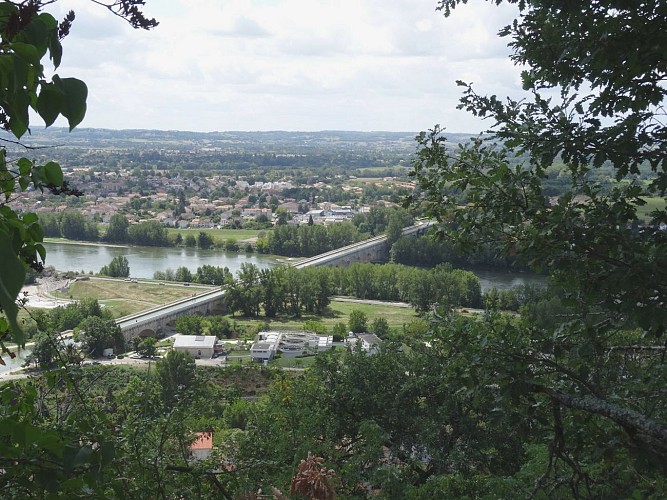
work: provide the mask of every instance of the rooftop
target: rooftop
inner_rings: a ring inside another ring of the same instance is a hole
[[[174,348],[195,348],[199,349],[204,348],[213,348],[216,340],[216,336],[188,335],[184,335],[180,334],[174,337]]]

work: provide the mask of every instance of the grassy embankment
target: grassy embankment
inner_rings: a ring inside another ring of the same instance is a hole
[[[132,283],[122,281],[102,280],[90,280],[88,281],[77,281],[73,283],[67,293],[55,293],[57,297],[79,300],[83,298],[92,298],[97,300],[113,313],[114,317],[119,317],[131,314],[192,295],[195,291],[199,293],[201,289],[194,286],[187,287],[163,285],[142,282]]]
[[[229,239],[233,239],[240,243],[256,240],[260,233],[267,234],[272,229],[255,230],[257,229],[218,229],[214,228],[210,229],[205,228],[197,229],[189,229],[167,228],[167,232],[170,241],[173,241],[177,234],[180,234],[184,240],[189,234],[195,237],[201,232],[206,233],[213,238],[216,244],[223,243]],[[108,246],[127,246],[130,244],[110,244],[100,240],[95,242],[75,240],[71,240],[61,237],[46,237],[43,241],[57,243],[86,244],[98,244]],[[98,229],[102,237],[106,231],[106,225],[100,224]]]
[[[267,233],[270,229],[259,230],[247,229],[188,229],[168,228],[167,231],[169,237],[172,242],[176,235],[180,234],[184,240],[189,235],[196,237],[201,231],[212,237],[217,244],[233,239],[240,243],[249,240],[256,239],[260,233]]]

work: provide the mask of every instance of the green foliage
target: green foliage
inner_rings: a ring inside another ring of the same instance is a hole
[[[110,219],[109,224],[104,239],[109,242],[114,243],[125,243],[129,241],[129,235],[128,231],[129,227],[129,223],[123,214],[114,214]]]
[[[143,356],[152,357],[157,353],[157,342],[155,338],[151,337],[148,337],[141,340],[138,345],[137,352]]]
[[[338,322],[332,328],[332,334],[334,337],[334,341],[341,341],[347,337],[349,331],[346,323]]]
[[[327,329],[325,325],[318,321],[313,320],[309,320],[303,323],[303,330],[311,331],[319,335],[324,335],[327,333]]]
[[[231,252],[238,252],[239,248],[239,247],[238,243],[236,239],[230,238],[225,241],[224,247],[226,251]]]
[[[156,374],[160,389],[163,401],[167,405],[191,396],[191,389],[195,388],[196,379],[194,358],[186,353],[170,350],[165,357],[156,363]]]
[[[93,316],[87,317],[78,325],[76,337],[81,344],[81,348],[86,355],[93,357],[98,357],[102,355],[104,349],[109,348],[113,348],[115,352],[125,352],[124,338],[119,326],[111,319],[103,319],[99,317]]]
[[[86,109],[87,86],[77,78],[61,78],[57,73],[48,81],[41,61],[48,57],[57,70],[62,58],[61,38],[67,36],[74,17],[73,11],[59,24],[51,14],[40,11],[44,5],[40,2],[18,3],[3,1],[0,6],[0,79],[4,83],[0,87],[0,126],[19,139],[29,130],[30,109],[36,112],[49,127],[60,115],[67,119],[71,131],[84,117]],[[34,213],[16,214],[6,203],[17,193],[32,187],[43,192],[45,188],[55,194],[80,194],[68,187],[59,164],[50,161],[41,166],[27,158],[20,158],[12,165],[7,163],[5,149],[0,147],[0,189],[4,198],[0,202],[0,258],[3,264],[0,270],[0,310],[7,319],[0,321],[0,336],[4,337],[10,329],[16,343],[23,344],[24,338],[16,319],[18,311],[15,301],[25,276],[25,268],[31,267],[40,270],[46,254],[41,242],[44,234]],[[117,3],[119,17],[126,17],[135,25],[149,27],[158,24],[153,20],[146,20],[137,6],[124,0]],[[63,228],[69,235],[70,227],[64,224]]]
[[[233,324],[228,319],[223,316],[214,315],[205,317],[202,321],[202,326],[206,335],[213,335],[220,339],[232,337],[235,333]]]
[[[26,358],[26,362],[31,363],[33,362],[41,368],[48,368],[52,366],[57,358],[59,348],[58,343],[53,336],[45,333],[40,333],[32,339],[33,343],[31,354]]]
[[[193,281],[193,277],[192,274],[188,268],[184,266],[182,266],[177,269],[175,273],[175,277],[174,277],[176,281],[185,282],[189,282]]]
[[[427,235],[419,237],[401,237],[390,247],[390,262],[411,266],[431,268],[444,263],[448,263],[457,268],[466,268],[472,266],[482,266],[486,268],[517,269],[524,270],[525,266],[518,266],[516,256],[505,254],[499,246],[488,243],[482,244],[462,254],[451,240],[437,239]]]
[[[108,265],[103,266],[100,270],[100,274],[105,276],[116,277],[128,277],[130,274],[129,262],[125,256],[115,256],[112,260]]]
[[[477,138],[451,152],[438,126],[418,137],[419,147],[413,173],[423,194],[413,201],[426,207],[426,214],[440,222],[437,232],[465,252],[492,241],[494,248],[528,266],[550,273],[552,288],[551,294],[525,306],[522,321],[490,314],[470,329],[446,317],[433,329],[452,368],[457,366],[462,389],[479,398],[491,387],[497,387],[496,404],[517,418],[525,441],[538,444],[549,453],[531,495],[641,496],[646,477],[663,478],[667,456],[666,409],[662,403],[646,404],[667,381],[663,360],[667,294],[667,240],[658,223],[667,219],[664,208],[656,210],[649,224],[640,225],[636,211],[646,198],[665,195],[667,180],[665,165],[665,127],[660,117],[667,92],[663,84],[667,71],[662,53],[666,44],[663,2],[651,1],[620,4],[600,2],[519,2],[519,18],[500,32],[511,39],[512,59],[525,67],[522,77],[527,98],[518,100],[479,95],[466,83],[460,107],[495,124],[486,137]],[[557,175],[567,186],[556,199],[549,199],[554,161],[562,162]],[[604,186],[597,183],[601,169],[611,167],[615,178]],[[439,4],[448,16],[459,0],[443,0]],[[504,299],[498,292],[485,297],[494,307]],[[545,91],[558,91],[559,99],[549,98]]]
[[[357,333],[363,333],[367,331],[367,318],[366,314],[362,311],[357,310],[353,310],[350,314],[348,319],[348,323],[350,331]]]
[[[177,332],[184,335],[200,335],[203,333],[202,322],[202,316],[196,315],[180,315],[175,322],[175,327]]]
[[[166,229],[162,224],[156,221],[149,222],[143,222],[129,227],[128,232],[129,242],[136,245],[145,246],[168,246],[169,242]]]
[[[378,317],[373,320],[370,327],[370,332],[382,339],[384,339],[390,334],[390,329],[386,318]]]
[[[204,265],[197,268],[193,281],[197,283],[217,285],[221,285],[229,283],[234,278],[227,267],[221,267],[209,265]]]
[[[212,237],[206,232],[200,231],[197,237],[197,246],[201,249],[209,249],[214,245],[214,241]]]
[[[59,306],[53,309],[43,316],[38,316],[38,325],[41,330],[48,332],[60,332],[73,329],[79,325],[85,318],[92,317],[102,317],[109,320],[112,317],[105,311],[103,311],[99,303],[96,299],[87,299],[89,298],[63,306]]]
[[[320,225],[310,225],[294,226],[277,223],[276,227],[268,236],[268,253],[293,257],[305,257],[317,255],[361,240],[362,236],[354,225],[350,223],[338,223],[327,227]]]
[[[403,228],[410,226],[414,224],[414,219],[406,210],[396,210],[388,216],[387,229],[386,227],[387,243],[390,248],[398,239],[402,237],[402,232]]]

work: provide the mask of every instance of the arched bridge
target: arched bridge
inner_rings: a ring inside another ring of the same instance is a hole
[[[172,302],[117,319],[116,324],[120,327],[126,341],[136,336],[159,337],[166,325],[180,316],[186,314],[194,314],[199,313],[203,315],[220,310],[222,305],[222,297],[225,291],[218,288],[197,295]]]

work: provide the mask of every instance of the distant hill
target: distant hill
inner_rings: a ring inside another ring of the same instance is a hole
[[[401,150],[414,151],[417,132],[387,132],[329,131],[307,132],[273,131],[232,131],[203,133],[199,132],[148,130],[120,130],[85,128],[76,129],[70,133],[67,128],[52,128],[44,129],[35,127],[30,135],[26,135],[22,140],[24,144],[35,147],[62,145],[69,147],[108,148],[176,148],[187,149],[209,148],[256,150],[290,150],[294,152],[316,149],[340,149],[344,150],[365,148],[389,150],[396,152]],[[467,141],[473,134],[447,133],[448,141],[455,143]],[[13,139],[9,134],[3,133],[0,138]]]

